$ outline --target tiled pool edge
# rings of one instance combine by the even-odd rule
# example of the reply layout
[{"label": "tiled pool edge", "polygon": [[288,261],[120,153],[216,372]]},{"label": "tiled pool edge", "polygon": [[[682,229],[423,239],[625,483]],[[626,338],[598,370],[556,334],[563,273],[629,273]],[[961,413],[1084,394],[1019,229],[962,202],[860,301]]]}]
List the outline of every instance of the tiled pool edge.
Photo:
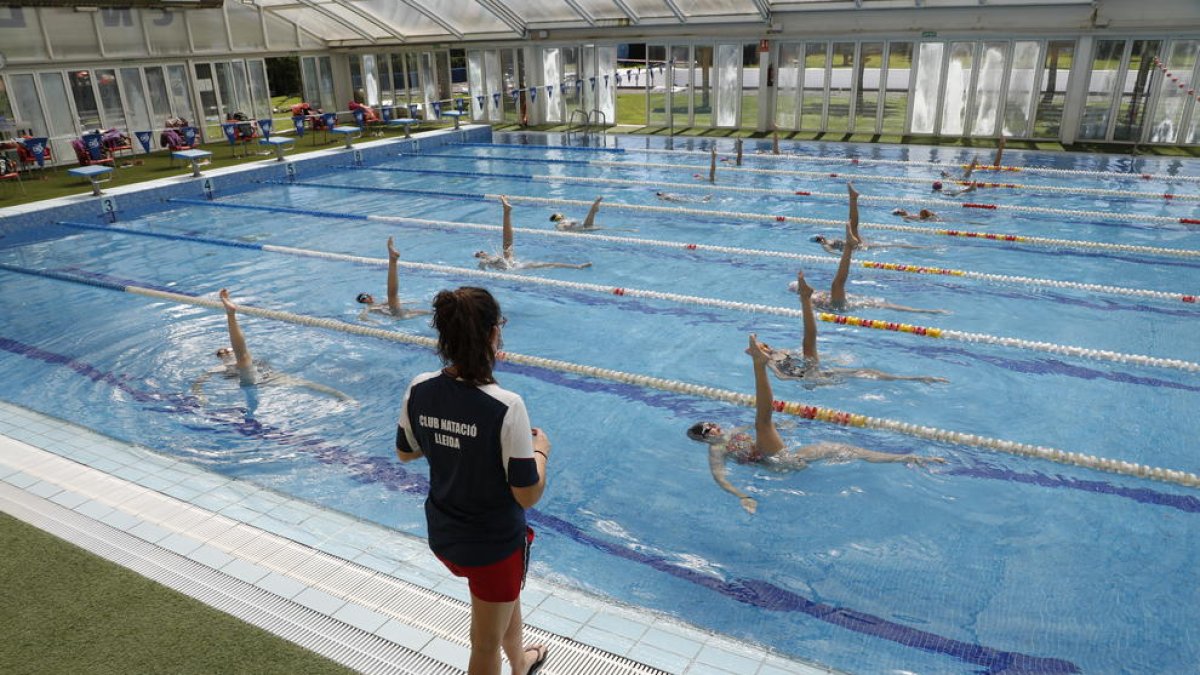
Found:
[{"label": "tiled pool edge", "polygon": [[[238,481],[227,479],[199,468],[16,405],[0,402],[0,481],[178,553],[183,552],[199,562],[221,563],[213,568],[248,579],[256,566],[206,544],[204,527],[246,525],[264,532],[263,541],[246,541],[242,548],[250,554],[281,557],[277,541],[289,540],[331,557],[465,603],[467,587],[428,555],[425,541]],[[565,639],[670,673],[691,674],[780,675],[784,673],[831,673],[826,669],[778,657],[758,647],[698,630],[641,609],[627,608],[537,579],[536,566],[522,599],[527,626]],[[62,481],[81,480],[86,484],[134,485],[143,493],[127,502],[148,511],[148,517],[139,517],[13,467],[20,446],[47,454],[43,463],[57,462]],[[300,580],[274,570],[256,580],[260,588],[280,593],[318,611],[324,606],[331,617],[354,625],[372,614],[372,609],[331,601],[316,579]],[[400,645],[455,668],[466,668],[466,624],[456,640],[433,637],[418,628],[390,622],[375,628]],[[155,506],[167,499],[185,502],[202,535],[167,531],[153,517]],[[306,562],[287,561],[303,578]],[[547,675],[558,671],[548,666]]]}]

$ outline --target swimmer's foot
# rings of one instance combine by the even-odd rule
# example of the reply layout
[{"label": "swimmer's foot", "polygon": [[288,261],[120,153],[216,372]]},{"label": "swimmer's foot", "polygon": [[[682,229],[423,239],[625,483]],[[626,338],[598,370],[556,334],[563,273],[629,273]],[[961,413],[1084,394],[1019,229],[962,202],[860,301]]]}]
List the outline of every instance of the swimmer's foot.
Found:
[{"label": "swimmer's foot", "polygon": [[755,333],[749,334],[749,345],[745,351],[751,358],[755,366],[766,366],[770,359],[766,346],[758,341]]},{"label": "swimmer's foot", "polygon": [[802,270],[797,272],[797,291],[801,298],[807,300],[811,300],[814,290],[812,287],[807,284]]},{"label": "swimmer's foot", "polygon": [[[549,649],[544,645],[539,644],[526,647],[523,651],[524,663],[525,667],[524,671],[525,675],[536,675],[545,663]],[[513,672],[519,672],[515,667]]]},{"label": "swimmer's foot", "polygon": [[387,241],[387,247],[389,255],[389,260],[399,260],[399,255],[398,251],[394,248],[394,237],[389,237]]},{"label": "swimmer's foot", "polygon": [[847,187],[849,197],[851,200],[855,200],[861,195],[854,187],[853,182],[848,182]]},{"label": "swimmer's foot", "polygon": [[237,305],[231,301],[228,290],[223,288],[219,293],[219,297],[226,312],[231,314],[237,312]]},{"label": "swimmer's foot", "polygon": [[503,207],[504,211],[508,212],[512,210],[512,207],[505,195],[500,195],[499,200]]}]

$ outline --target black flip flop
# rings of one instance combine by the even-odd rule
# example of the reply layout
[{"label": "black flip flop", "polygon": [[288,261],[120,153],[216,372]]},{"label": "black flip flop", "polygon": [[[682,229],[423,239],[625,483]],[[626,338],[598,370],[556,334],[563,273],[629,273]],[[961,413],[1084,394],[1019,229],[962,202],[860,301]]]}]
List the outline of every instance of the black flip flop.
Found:
[{"label": "black flip flop", "polygon": [[532,646],[524,649],[523,652],[534,651],[540,655],[530,666],[525,675],[535,675],[545,663],[548,655],[548,647],[544,646]]}]

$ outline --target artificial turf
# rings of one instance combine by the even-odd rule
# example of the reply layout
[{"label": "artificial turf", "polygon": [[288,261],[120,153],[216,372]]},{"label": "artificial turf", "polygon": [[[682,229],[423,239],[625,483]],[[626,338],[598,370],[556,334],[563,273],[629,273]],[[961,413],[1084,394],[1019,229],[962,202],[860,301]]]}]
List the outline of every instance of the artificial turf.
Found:
[{"label": "artificial turf", "polygon": [[87,673],[91,675],[142,673],[204,674],[217,673],[349,673],[353,672],[327,659],[92,554],[0,512],[0,578],[5,581],[0,608],[0,673]]}]

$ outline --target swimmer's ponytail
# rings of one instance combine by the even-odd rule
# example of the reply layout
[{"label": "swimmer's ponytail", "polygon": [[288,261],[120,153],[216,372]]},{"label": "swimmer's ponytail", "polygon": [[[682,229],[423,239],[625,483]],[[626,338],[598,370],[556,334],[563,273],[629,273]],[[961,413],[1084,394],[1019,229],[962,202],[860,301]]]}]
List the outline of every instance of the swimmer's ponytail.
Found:
[{"label": "swimmer's ponytail", "polygon": [[438,332],[437,351],[444,363],[453,365],[458,377],[476,386],[495,382],[492,373],[495,360],[495,351],[491,338],[492,332],[501,320],[500,307],[492,295],[485,289],[474,287],[461,287],[453,291],[443,290],[436,295],[433,302],[434,313],[432,323]]}]

